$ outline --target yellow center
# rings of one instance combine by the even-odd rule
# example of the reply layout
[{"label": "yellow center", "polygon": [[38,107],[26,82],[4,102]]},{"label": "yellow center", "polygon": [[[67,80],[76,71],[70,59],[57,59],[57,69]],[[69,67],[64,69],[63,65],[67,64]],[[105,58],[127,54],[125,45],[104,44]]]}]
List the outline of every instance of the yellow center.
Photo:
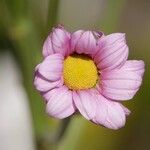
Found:
[{"label": "yellow center", "polygon": [[98,80],[98,73],[96,65],[94,63],[91,58],[85,55],[74,54],[66,58],[64,62],[64,68],[63,72],[64,80],[65,85],[67,85],[69,89],[76,90],[86,89],[91,88],[95,86]]}]

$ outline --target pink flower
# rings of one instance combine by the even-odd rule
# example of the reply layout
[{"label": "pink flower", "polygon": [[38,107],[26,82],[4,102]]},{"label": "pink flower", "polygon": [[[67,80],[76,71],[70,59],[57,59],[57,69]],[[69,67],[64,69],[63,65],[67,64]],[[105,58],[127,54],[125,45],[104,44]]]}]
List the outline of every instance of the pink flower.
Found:
[{"label": "pink flower", "polygon": [[138,90],[141,84],[144,71],[144,62],[141,60],[127,60],[128,56],[128,47],[125,38],[125,34],[121,33],[114,33],[109,35],[105,35],[101,32],[79,30],[73,33],[67,31],[61,26],[58,27],[54,28],[44,43],[43,52],[44,60],[36,67],[34,83],[35,87],[41,93],[45,100],[46,104],[46,110],[49,115],[57,118],[62,119],[67,117],[78,111],[88,120],[111,129],[117,129],[123,127],[125,124],[126,118],[131,112],[119,102],[132,99]]}]

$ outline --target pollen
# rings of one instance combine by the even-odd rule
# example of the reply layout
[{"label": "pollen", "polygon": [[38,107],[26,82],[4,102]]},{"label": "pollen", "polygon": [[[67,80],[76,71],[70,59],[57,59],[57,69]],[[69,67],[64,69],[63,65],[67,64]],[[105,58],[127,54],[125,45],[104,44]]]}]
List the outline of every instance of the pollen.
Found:
[{"label": "pollen", "polygon": [[72,90],[77,90],[88,89],[94,87],[95,87],[96,84],[98,80],[98,71],[96,66],[94,62],[89,56],[81,54],[74,54],[72,55],[67,57],[64,62],[64,67],[63,72],[64,82],[67,87]]}]

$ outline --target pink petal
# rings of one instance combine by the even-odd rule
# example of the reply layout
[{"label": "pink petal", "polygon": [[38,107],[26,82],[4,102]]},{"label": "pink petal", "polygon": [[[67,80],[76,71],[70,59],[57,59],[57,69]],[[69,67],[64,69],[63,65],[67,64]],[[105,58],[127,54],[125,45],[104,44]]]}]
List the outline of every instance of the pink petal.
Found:
[{"label": "pink petal", "polygon": [[126,119],[124,111],[118,102],[114,102],[107,99],[101,95],[100,95],[96,98],[98,99],[97,102],[98,102],[97,105],[96,116],[94,120],[92,121],[96,123],[104,126],[111,129],[115,129],[115,130],[120,128],[124,126],[125,124]]},{"label": "pink petal", "polygon": [[128,116],[130,115],[131,111],[127,108],[121,104],[120,105],[124,111],[125,115]]},{"label": "pink petal", "polygon": [[71,35],[71,49],[75,49],[76,47],[76,45],[79,41],[81,37],[84,32],[84,30],[79,30],[75,32]]},{"label": "pink petal", "polygon": [[97,52],[96,45],[96,40],[94,36],[96,36],[94,32],[90,31],[86,31],[81,30],[77,31],[72,34],[71,41],[71,49],[74,49],[78,54],[85,53],[83,54],[88,54],[92,55],[96,53]]},{"label": "pink petal", "polygon": [[43,95],[45,98],[47,102],[46,110],[49,115],[54,117],[57,118],[62,119],[67,117],[71,115],[75,112],[75,109],[72,98],[72,92],[70,91],[65,87],[59,87],[61,88],[57,88],[52,90],[48,92],[44,95]]},{"label": "pink petal", "polygon": [[112,34],[109,35],[105,36],[101,37],[98,42],[99,50],[96,54],[94,58],[95,61],[99,69],[102,70],[118,68],[123,65],[126,61],[128,56],[128,47],[126,43],[125,36],[125,34],[119,33],[116,33]]},{"label": "pink petal", "polygon": [[83,90],[77,92],[73,92],[73,98],[75,105],[82,115],[88,120],[92,120],[95,116],[95,111],[97,106],[96,103],[95,99],[93,98],[96,98],[92,95],[91,94],[90,90],[85,91]]},{"label": "pink petal", "polygon": [[99,94],[99,92],[95,90],[89,90],[85,91],[81,91],[75,92],[73,94],[73,99],[75,104],[77,108],[84,117],[89,120],[97,124],[99,124],[111,129],[117,129],[123,127],[125,123],[125,113],[121,105],[117,102],[111,101],[106,99],[106,98]]},{"label": "pink petal", "polygon": [[35,74],[36,74],[40,65],[39,63],[36,67],[35,65]]},{"label": "pink petal", "polygon": [[63,85],[63,81],[60,79],[57,81],[52,82],[48,80],[45,79],[39,75],[36,75],[34,79],[34,85],[38,91],[43,92],[45,92],[52,89],[56,87],[59,87]]},{"label": "pink petal", "polygon": [[142,82],[142,78],[136,73],[135,72],[122,69],[118,70],[117,70],[105,72],[105,71],[101,73],[101,80],[100,84],[101,92],[105,97],[115,100],[128,100],[133,98],[133,97],[136,93],[140,87]]},{"label": "pink petal", "polygon": [[44,43],[43,48],[43,56],[46,57],[51,54],[55,53],[59,53],[63,55],[64,56],[66,56],[70,54],[70,35],[71,37],[70,33],[65,30],[64,27],[59,25],[58,27],[54,28],[53,29],[52,33],[49,34],[51,35],[49,35]]},{"label": "pink petal", "polygon": [[45,78],[48,80],[53,81],[59,80],[61,78],[63,67],[63,61],[64,57],[60,54],[55,54],[47,56],[44,60],[39,66],[38,72]]},{"label": "pink petal", "polygon": [[130,61],[126,61],[126,62],[122,67],[122,69],[129,71],[132,71],[138,74],[139,74],[142,78],[145,70],[145,65],[143,61],[141,60],[137,61],[139,60],[128,60]]},{"label": "pink petal", "polygon": [[46,57],[52,54],[54,54],[54,50],[53,50],[51,38],[52,34],[51,32],[46,39],[43,46],[43,50],[42,53],[44,57]]}]

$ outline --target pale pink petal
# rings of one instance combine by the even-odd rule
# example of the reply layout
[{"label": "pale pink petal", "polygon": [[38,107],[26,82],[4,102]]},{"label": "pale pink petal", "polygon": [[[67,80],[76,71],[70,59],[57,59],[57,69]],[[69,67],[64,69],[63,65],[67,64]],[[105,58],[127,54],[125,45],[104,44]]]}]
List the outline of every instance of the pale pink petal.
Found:
[{"label": "pale pink petal", "polygon": [[66,56],[70,54],[70,33],[65,30],[65,29],[61,27],[62,28],[58,27],[60,28],[55,28],[53,31],[52,40],[53,48],[55,53],[60,53],[64,56]]},{"label": "pale pink petal", "polygon": [[113,71],[111,71],[105,72],[105,71],[101,73],[101,80],[100,84],[101,92],[105,97],[115,100],[128,100],[133,98],[133,97],[136,93],[140,87],[142,82],[142,78],[137,73],[130,71],[122,69],[118,70],[117,69]]},{"label": "pale pink petal", "polygon": [[43,45],[43,48],[42,53],[44,57],[46,57],[52,54],[54,54],[54,50],[53,50],[51,38],[52,34],[51,32],[46,39]]},{"label": "pale pink petal", "polygon": [[144,61],[140,60],[128,60],[130,61],[126,61],[126,62],[122,67],[122,69],[129,71],[132,71],[138,74],[139,74],[142,78],[145,70],[145,66]]},{"label": "pale pink petal", "polygon": [[118,102],[115,102],[107,99],[101,95],[100,94],[97,98],[97,104],[96,115],[94,119],[93,118],[93,122],[95,122],[97,124],[103,125],[105,127],[116,130],[117,129],[118,129],[124,126],[125,124],[126,119],[124,110],[123,109]]},{"label": "pale pink petal", "polygon": [[40,75],[36,75],[34,79],[34,85],[38,91],[43,92],[45,92],[52,89],[56,87],[59,87],[63,85],[63,83],[62,79],[60,79],[56,81],[52,82],[52,81],[47,80],[41,76]]},{"label": "pale pink petal", "polygon": [[96,37],[95,39],[96,34],[95,33],[91,31],[87,31],[79,30],[72,34],[71,41],[71,49],[73,49],[79,54],[83,54],[81,53],[92,55],[96,53],[97,52],[96,43]]},{"label": "pale pink petal", "polygon": [[71,35],[71,48],[73,51],[76,47],[77,42],[78,43],[81,38],[81,37],[84,32],[84,30],[79,30],[75,32]]},{"label": "pale pink petal", "polygon": [[92,120],[95,116],[96,111],[95,113],[95,111],[97,106],[94,95],[91,95],[91,94],[90,90],[84,91],[85,90],[80,90],[82,91],[73,92],[73,98],[75,105],[79,111],[87,120]]},{"label": "pale pink petal", "polygon": [[54,28],[53,29],[49,36],[47,38],[45,42],[44,41],[43,50],[43,56],[46,57],[51,54],[55,53],[59,53],[63,55],[64,56],[66,56],[70,54],[70,38],[71,34],[67,31],[63,28],[65,27],[59,25],[58,27]]},{"label": "pale pink petal", "polygon": [[85,90],[87,91],[82,91],[74,92],[73,94],[73,98],[75,105],[79,111],[86,119],[91,121],[97,124],[99,124],[108,128],[113,129],[118,129],[124,126],[125,122],[125,113],[123,109],[120,104],[120,103],[109,100],[106,99],[106,98],[99,94],[99,92],[95,90]]},{"label": "pale pink petal", "polygon": [[61,77],[63,69],[63,63],[64,57],[60,54],[55,54],[47,56],[44,60],[39,66],[38,71],[42,76],[48,80],[53,81],[59,80]]},{"label": "pale pink petal", "polygon": [[121,104],[120,105],[123,109],[126,116],[129,116],[131,112],[129,109]]},{"label": "pale pink petal", "polygon": [[97,65],[100,70],[110,70],[112,69],[121,67],[126,61],[128,57],[128,47],[126,43],[125,36],[125,34],[119,33],[115,33],[113,34],[109,34],[111,35],[104,36],[98,40],[98,45],[99,49],[94,58],[94,62],[95,61]]},{"label": "pale pink petal", "polygon": [[73,102],[72,96],[72,92],[67,88],[63,86],[64,87],[57,88],[50,91],[43,95],[47,102],[46,111],[50,116],[61,119],[65,118],[71,115],[75,112],[75,108]]},{"label": "pale pink petal", "polygon": [[39,64],[35,66],[35,74],[36,74],[40,65],[41,64]]}]

